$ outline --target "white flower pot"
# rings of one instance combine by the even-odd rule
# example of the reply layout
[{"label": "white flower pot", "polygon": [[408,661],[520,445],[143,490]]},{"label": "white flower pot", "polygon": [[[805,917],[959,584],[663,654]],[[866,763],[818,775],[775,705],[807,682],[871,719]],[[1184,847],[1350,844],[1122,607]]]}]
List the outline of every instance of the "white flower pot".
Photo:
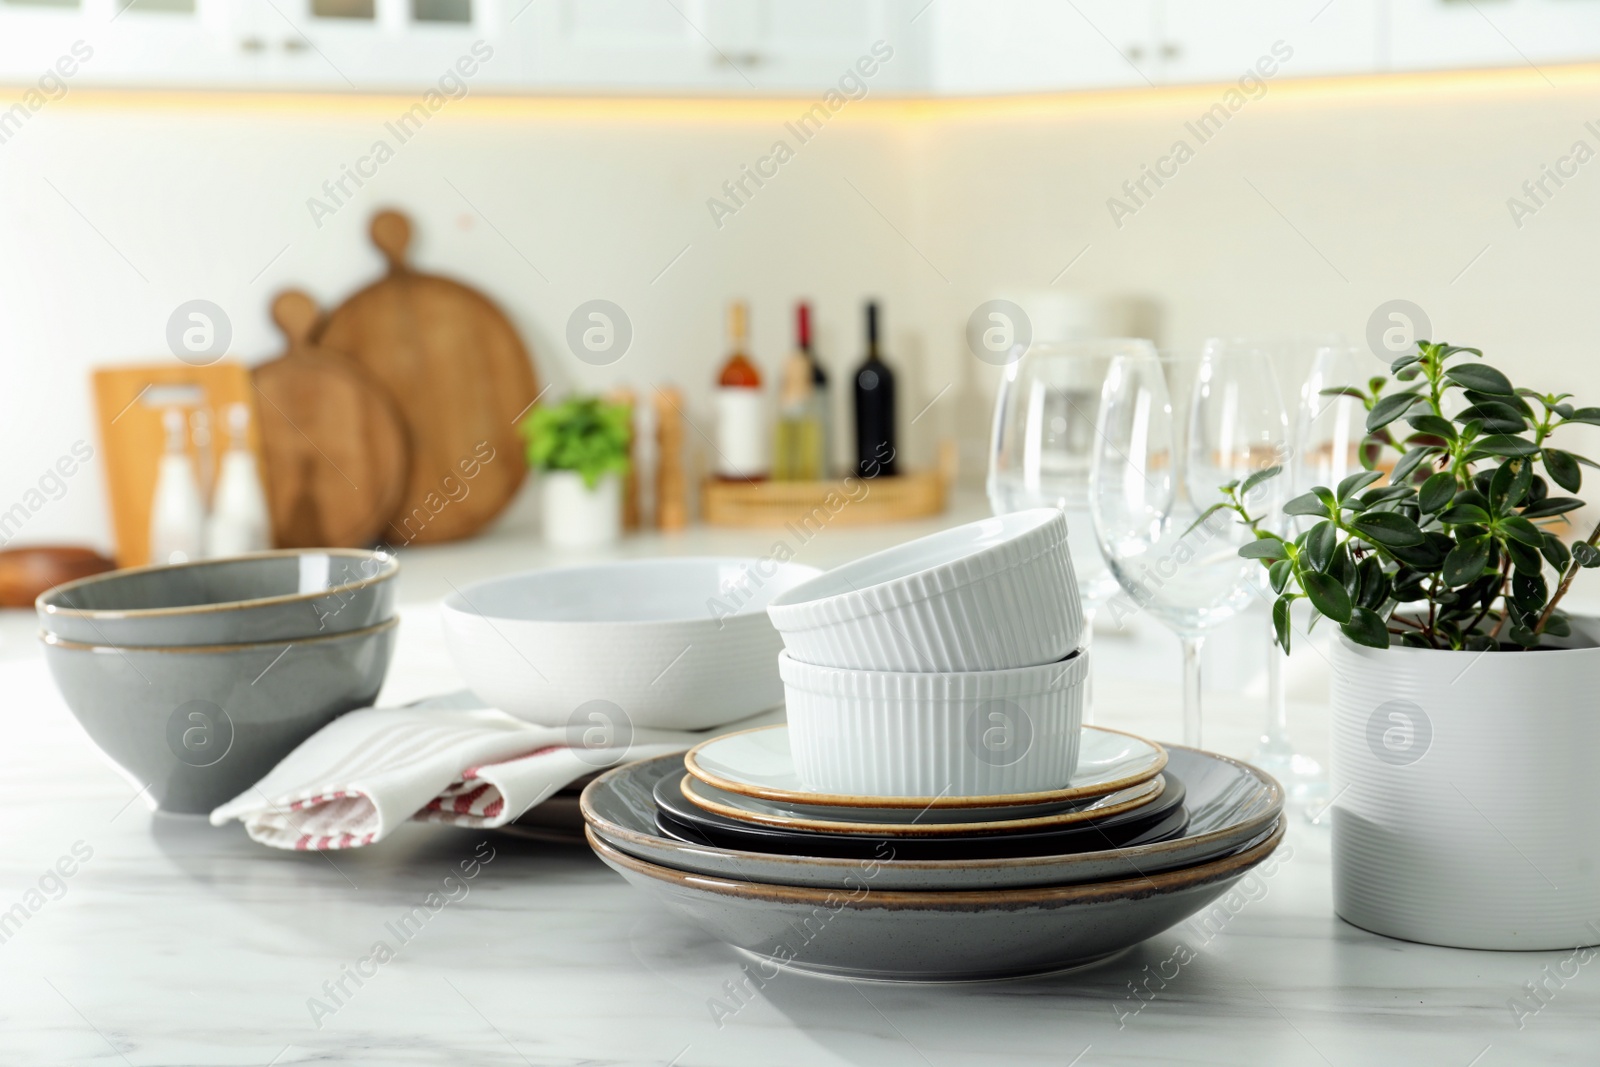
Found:
[{"label": "white flower pot", "polygon": [[1439,945],[1483,949],[1554,950],[1600,943],[1600,711],[1594,704],[1600,681],[1600,647],[1542,651],[1471,653],[1402,648],[1375,651],[1339,638],[1332,657],[1334,909],[1350,923],[1382,935]]},{"label": "white flower pot", "polygon": [[576,548],[609,545],[621,537],[621,479],[613,474],[604,475],[594,490],[588,489],[579,473],[569,471],[543,471],[540,476],[543,531],[546,541],[555,546]]}]

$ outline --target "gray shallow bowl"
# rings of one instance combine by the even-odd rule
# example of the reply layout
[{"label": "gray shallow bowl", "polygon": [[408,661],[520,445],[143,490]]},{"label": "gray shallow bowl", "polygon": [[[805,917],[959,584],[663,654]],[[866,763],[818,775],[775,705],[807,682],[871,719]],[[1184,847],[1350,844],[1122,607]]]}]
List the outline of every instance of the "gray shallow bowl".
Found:
[{"label": "gray shallow bowl", "polygon": [[307,551],[281,551],[183,564],[122,570],[63,584],[41,594],[34,605],[44,631],[83,644],[146,647],[240,644],[347,633],[375,626],[393,616],[398,561],[390,554],[361,550],[322,549]]},{"label": "gray shallow bowl", "polygon": [[93,741],[167,812],[203,814],[250,788],[295,747],[340,714],[373,703],[390,663],[397,618],[348,634],[255,644],[148,649],[85,645],[42,633],[46,661],[68,706]]},{"label": "gray shallow bowl", "polygon": [[1282,818],[1271,836],[1248,849],[1200,865],[1130,879],[1077,885],[966,892],[900,892],[875,889],[869,876],[854,892],[763,884],[710,877],[652,864],[620,852],[589,831],[590,844],[604,861],[632,883],[723,942],[777,965],[832,977],[923,982],[988,980],[1048,973],[1091,963],[1122,951],[1169,928],[1201,910],[1268,857],[1283,839]]},{"label": "gray shallow bowl", "polygon": [[[955,860],[908,860],[892,858],[893,841],[884,842],[871,882],[876,889],[920,891],[997,889],[1069,884],[1127,878],[1204,862],[1243,847],[1271,832],[1283,808],[1283,790],[1269,774],[1227,757],[1177,745],[1166,745],[1169,769],[1185,784],[1190,821],[1182,836],[1145,845],[1061,855]],[[851,888],[862,884],[862,864],[859,860],[765,853],[686,843],[661,834],[656,824],[655,784],[682,766],[681,754],[640,761],[607,772],[586,790],[581,802],[590,830],[620,851],[654,863],[712,877],[828,889]]]}]

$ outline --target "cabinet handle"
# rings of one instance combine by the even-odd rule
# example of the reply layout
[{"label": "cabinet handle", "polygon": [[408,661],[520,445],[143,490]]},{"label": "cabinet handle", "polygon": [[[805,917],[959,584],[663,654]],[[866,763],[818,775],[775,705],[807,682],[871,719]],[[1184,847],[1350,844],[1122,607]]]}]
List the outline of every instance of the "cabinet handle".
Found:
[{"label": "cabinet handle", "polygon": [[282,43],[284,51],[292,53],[306,52],[309,48],[309,44],[305,39],[296,37],[297,38],[285,38]]},{"label": "cabinet handle", "polygon": [[729,55],[718,51],[713,61],[714,65],[727,68],[753,68],[761,66],[765,63],[765,57],[760,53],[751,51]]},{"label": "cabinet handle", "polygon": [[257,37],[245,37],[240,42],[240,47],[242,51],[249,53],[258,53],[263,52],[266,48],[266,42]]},{"label": "cabinet handle", "polygon": [[1143,46],[1136,44],[1132,44],[1127,47],[1125,53],[1129,61],[1137,64],[1143,61],[1145,55]]},{"label": "cabinet handle", "polygon": [[1161,47],[1160,53],[1163,60],[1175,60],[1182,57],[1183,51],[1180,45],[1172,42],[1166,42]]}]

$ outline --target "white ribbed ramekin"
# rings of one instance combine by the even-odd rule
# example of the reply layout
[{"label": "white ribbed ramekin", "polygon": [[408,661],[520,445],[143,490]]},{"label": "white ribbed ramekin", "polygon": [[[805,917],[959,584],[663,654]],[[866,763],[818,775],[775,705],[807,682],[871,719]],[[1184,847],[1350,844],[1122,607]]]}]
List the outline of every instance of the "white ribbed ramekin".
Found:
[{"label": "white ribbed ramekin", "polygon": [[1084,620],[1067,540],[1067,523],[1059,509],[1040,508],[984,519],[909,542],[838,567],[785,592],[768,605],[768,613],[794,660],[816,665],[858,670],[917,672],[990,671],[1054,663],[1079,646]]},{"label": "white ribbed ramekin", "polygon": [[842,670],[799,662],[787,651],[779,656],[779,670],[785,686],[790,739],[796,770],[807,787],[822,792],[877,796],[980,796],[1043,791],[1065,787],[1076,767],[1087,666],[1087,652],[1045,665],[986,672],[928,673]]}]

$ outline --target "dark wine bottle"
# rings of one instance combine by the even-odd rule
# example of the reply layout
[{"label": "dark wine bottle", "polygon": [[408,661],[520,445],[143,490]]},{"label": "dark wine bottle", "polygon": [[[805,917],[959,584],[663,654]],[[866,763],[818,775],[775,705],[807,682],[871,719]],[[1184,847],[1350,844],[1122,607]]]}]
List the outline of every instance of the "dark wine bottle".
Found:
[{"label": "dark wine bottle", "polygon": [[880,355],[878,309],[875,301],[866,304],[867,355],[855,374],[854,387],[857,450],[857,474],[864,478],[895,475],[897,451],[895,382],[893,372]]}]

